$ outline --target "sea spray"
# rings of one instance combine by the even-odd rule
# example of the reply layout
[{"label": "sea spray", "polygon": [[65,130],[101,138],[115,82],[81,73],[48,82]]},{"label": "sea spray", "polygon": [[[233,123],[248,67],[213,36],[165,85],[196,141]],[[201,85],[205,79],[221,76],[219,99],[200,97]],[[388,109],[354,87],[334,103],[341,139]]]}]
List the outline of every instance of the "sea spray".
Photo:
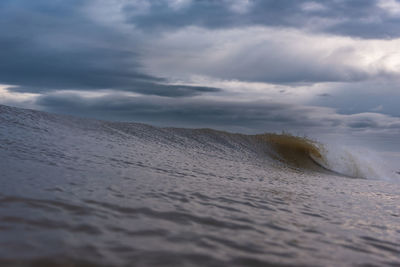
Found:
[{"label": "sea spray", "polygon": [[271,134],[267,133],[265,134],[255,135],[256,139],[267,147],[267,155],[292,167],[319,172],[329,171],[349,177],[358,178],[388,180],[393,180],[388,166],[384,164],[382,159],[374,152],[365,148],[359,147],[343,146],[338,144],[328,143],[324,143],[304,137],[299,137],[284,133],[282,134]]},{"label": "sea spray", "polygon": [[328,169],[346,176],[357,178],[392,180],[394,179],[390,172],[388,167],[378,155],[372,151],[365,148],[358,147],[344,146],[336,144],[319,144],[319,148],[322,156],[322,160],[314,158],[321,165]]}]

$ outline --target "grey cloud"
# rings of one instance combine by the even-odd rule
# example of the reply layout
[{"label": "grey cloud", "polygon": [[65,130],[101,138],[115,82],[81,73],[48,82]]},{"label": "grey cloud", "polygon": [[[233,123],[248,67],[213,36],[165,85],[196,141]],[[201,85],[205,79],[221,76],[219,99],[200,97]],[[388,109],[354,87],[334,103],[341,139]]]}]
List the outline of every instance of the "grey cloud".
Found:
[{"label": "grey cloud", "polygon": [[294,118],[290,111],[290,105],[271,103],[264,103],[256,102],[248,103],[198,100],[190,99],[167,99],[160,97],[122,97],[117,95],[93,99],[82,98],[73,94],[51,94],[53,95],[41,96],[36,103],[48,110],[58,112],[71,112],[75,115],[85,114],[94,117],[115,120],[137,121],[174,126],[186,126],[195,127],[212,126],[217,128],[232,127],[237,127],[262,128],[267,123],[272,123],[284,125],[294,125],[299,126],[304,124],[309,126],[315,124],[310,121],[304,121],[299,113]]},{"label": "grey cloud", "polygon": [[356,121],[348,123],[347,125],[352,128],[375,128],[379,125],[376,122],[369,119],[363,119],[365,120]]},{"label": "grey cloud", "polygon": [[[365,67],[358,63],[364,60],[357,49],[363,44],[348,38],[326,37],[318,35],[312,35],[297,31],[269,29],[256,27],[225,31],[214,31],[198,28],[188,28],[155,38],[148,47],[142,63],[157,73],[162,73],[167,76],[178,77],[187,77],[194,74],[207,76],[219,79],[263,82],[281,84],[309,83],[346,81],[351,82],[365,80],[379,76],[387,75],[384,68],[384,64],[375,64],[382,69]],[[371,47],[370,41],[365,41],[367,47]],[[168,47],[168,54],[163,50]]]},{"label": "grey cloud", "polygon": [[140,13],[136,12],[137,7],[127,4],[124,10],[128,21],[145,30],[159,30],[172,29],[192,25],[210,28],[220,28],[256,25],[266,25],[274,27],[293,27],[334,33],[340,35],[355,36],[365,38],[391,38],[400,36],[400,29],[398,25],[400,18],[391,16],[377,6],[378,1],[367,0],[332,1],[326,0],[314,1],[323,8],[309,9],[303,7],[312,1],[302,0],[251,0],[248,9],[242,12],[238,12],[231,7],[236,1],[221,1],[203,0],[191,1],[191,4],[178,9],[170,6],[167,1],[157,0],[151,2],[148,12]]},{"label": "grey cloud", "polygon": [[59,89],[67,89],[70,91],[82,91],[102,89],[116,89],[120,91],[129,91],[139,93],[145,95],[154,95],[168,97],[190,97],[199,95],[203,93],[209,93],[218,92],[222,90],[214,87],[198,86],[176,85],[163,84],[156,82],[149,82],[137,80],[133,80],[130,84],[125,87],[121,86],[117,87],[113,86],[103,88],[102,86],[94,87],[61,87],[63,86],[48,87],[47,83],[43,86],[33,87],[35,86],[17,86],[8,88],[8,90],[15,92],[24,93],[45,93],[55,91]]},{"label": "grey cloud", "polygon": [[[96,22],[86,13],[84,7],[102,3],[95,0],[72,0],[67,3],[60,0],[2,0],[0,6],[0,83],[15,85],[12,90],[20,92],[45,92],[63,89],[74,90],[88,90],[113,89],[155,95],[175,97],[197,95],[209,92],[216,92],[220,89],[203,86],[169,85],[167,79],[146,72],[140,62],[145,61],[145,50],[163,36],[169,35],[158,32],[155,38],[146,30],[184,27],[194,25],[211,28],[232,27],[255,25],[306,27],[307,21],[312,18],[342,18],[340,23],[349,23],[353,21],[364,21],[365,16],[383,16],[383,11],[376,7],[376,3],[372,1],[319,1],[325,8],[313,10],[303,10],[302,7],[307,1],[279,1],[275,0],[261,1],[249,1],[248,9],[241,12],[231,7],[241,1],[228,0],[218,1],[204,0],[192,1],[187,5],[180,8],[172,7],[167,0],[142,1],[151,8],[143,12],[137,12],[138,7],[133,7],[132,3],[138,1],[127,1],[123,11],[128,21],[146,32],[142,35],[134,31],[121,33],[118,24],[107,25]],[[272,36],[268,43],[255,43],[233,52],[228,53],[229,57],[212,59],[207,66],[209,50],[196,50],[197,46],[187,45],[192,51],[177,55],[171,46],[162,44],[150,53],[164,58],[162,62],[156,62],[156,67],[166,63],[162,68],[175,70],[179,73],[199,74],[224,79],[234,79],[275,83],[308,83],[334,81],[356,81],[368,79],[371,75],[363,70],[332,63],[335,59],[345,57],[346,53],[328,57],[324,55],[310,55],[297,50],[290,51],[290,45],[282,46],[278,37]],[[382,23],[389,19],[395,24],[396,18],[386,16]],[[184,58],[191,53],[191,58],[202,58],[191,63],[190,58]],[[177,77],[176,72],[164,77]],[[218,47],[213,47],[213,51],[217,51]],[[204,35],[197,38],[208,38]]]},{"label": "grey cloud", "polygon": [[118,120],[142,122],[165,126],[192,127],[211,127],[219,129],[246,132],[277,131],[293,131],[297,133],[313,133],[317,131],[333,132],[353,129],[357,131],[363,130],[392,131],[399,131],[400,119],[376,113],[365,113],[348,115],[338,114],[332,109],[317,107],[259,101],[245,102],[210,101],[190,99],[168,99],[161,97],[126,97],[114,95],[93,99],[80,97],[74,94],[51,94],[39,97],[36,104],[49,111],[94,117],[112,120]]},{"label": "grey cloud", "polygon": [[399,102],[400,102],[399,79],[380,79],[373,81],[358,82],[349,84],[350,83],[335,84],[334,91],[330,92],[330,97],[321,97],[317,96],[306,104],[312,105],[329,107],[337,109],[339,113],[346,114],[350,114],[374,111],[396,117],[400,117]]},{"label": "grey cloud", "polygon": [[175,97],[196,95],[205,92],[214,92],[219,90],[215,88],[168,85],[165,79],[146,74],[139,63],[140,58],[136,51],[137,47],[135,38],[131,36],[125,36],[114,29],[97,23],[89,19],[88,15],[83,11],[83,6],[95,3],[89,0],[73,0],[68,2],[56,0],[2,0],[0,6],[0,83],[4,84],[17,85],[12,90],[22,92],[42,92],[62,89],[81,90],[115,89],[150,94]]}]

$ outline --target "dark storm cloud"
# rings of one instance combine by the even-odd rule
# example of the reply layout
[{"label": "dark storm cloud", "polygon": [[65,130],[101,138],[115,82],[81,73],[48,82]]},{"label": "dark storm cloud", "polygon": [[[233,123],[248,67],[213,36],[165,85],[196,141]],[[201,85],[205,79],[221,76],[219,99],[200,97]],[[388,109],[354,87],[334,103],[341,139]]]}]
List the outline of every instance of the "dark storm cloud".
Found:
[{"label": "dark storm cloud", "polygon": [[113,89],[166,96],[190,96],[208,92],[219,91],[215,88],[167,85],[164,79],[145,74],[138,62],[139,56],[135,51],[135,39],[131,36],[124,36],[114,29],[94,22],[82,8],[95,2],[87,0],[73,0],[69,1],[51,0],[1,0],[0,5],[0,83],[15,85],[12,90],[22,92],[42,92],[62,89],[81,90]]},{"label": "dark storm cloud", "polygon": [[[112,89],[172,97],[197,95],[207,92],[216,92],[220,89],[206,87],[167,85],[167,79],[146,73],[140,63],[143,55],[140,51],[147,42],[152,42],[151,38],[145,34],[139,38],[137,32],[121,32],[117,23],[106,24],[97,22],[91,18],[85,7],[105,9],[104,3],[93,0],[72,0],[67,2],[59,0],[1,0],[0,5],[0,84],[16,85],[11,90],[21,92],[44,92],[64,89],[73,90],[87,90]],[[211,29],[255,25],[282,26],[307,28],[314,19],[331,19],[339,22],[325,26],[319,30],[347,34],[346,31],[353,31],[362,36],[389,36],[396,35],[400,28],[394,26],[399,20],[388,15],[373,1],[320,1],[314,4],[301,0],[297,1],[257,0],[247,2],[231,0],[215,1],[207,0],[189,1],[181,6],[172,5],[172,1],[156,0],[154,1],[127,1],[122,10],[126,20],[145,32],[152,30],[176,29],[191,25],[195,25]],[[239,58],[239,64],[233,64],[228,61],[215,62],[214,67],[206,66],[202,74],[215,75],[223,79],[236,79],[279,83],[365,80],[369,76],[363,71],[343,68],[337,69],[331,64],[305,64],[301,59],[301,53],[284,57],[288,52],[280,46],[277,39],[277,45],[271,44],[267,47],[265,55],[260,64],[259,55],[254,56],[255,61]],[[173,56],[166,46],[158,49],[161,54]],[[251,51],[247,50],[242,55],[252,55]],[[139,12],[141,5],[145,5],[144,11]],[[368,21],[371,16],[378,19]]]},{"label": "dark storm cloud", "polygon": [[137,5],[127,4],[124,10],[128,21],[146,30],[169,29],[192,25],[210,28],[219,28],[256,25],[264,25],[276,27],[290,27],[311,29],[343,35],[367,38],[390,38],[400,36],[399,17],[392,16],[378,6],[378,1],[368,0],[329,1],[281,0],[250,0],[246,8],[243,1],[227,0],[223,1],[203,0],[191,1],[191,4],[184,5],[180,8],[172,7],[168,1],[157,0],[151,2],[148,12],[138,14]]},{"label": "dark storm cloud", "polygon": [[366,129],[376,129],[381,131],[390,130],[398,131],[400,127],[400,119],[374,113],[364,113],[349,115],[338,114],[332,109],[317,107],[309,107],[292,104],[275,103],[258,101],[246,102],[207,101],[196,99],[168,99],[161,97],[151,97],[147,96],[137,97],[126,97],[115,95],[111,95],[99,98],[83,98],[75,94],[51,94],[42,96],[37,100],[36,104],[50,111],[75,115],[85,114],[91,117],[122,121],[120,120],[151,123],[164,126],[209,127],[220,129],[247,132],[274,131],[286,130],[304,133],[312,133],[317,129],[330,132],[351,129],[358,131]]},{"label": "dark storm cloud", "polygon": [[157,97],[124,97],[116,95],[93,99],[80,97],[74,94],[55,94],[51,95],[44,95],[38,99],[37,104],[44,107],[48,110],[56,112],[66,112],[70,111],[74,114],[87,114],[93,117],[121,120],[136,121],[150,121],[154,123],[161,123],[165,124],[172,123],[176,125],[180,123],[193,126],[210,125],[219,126],[223,125],[234,126],[253,127],[257,125],[261,128],[267,122],[272,123],[311,126],[316,126],[313,122],[305,120],[306,114],[299,113],[294,117],[291,111],[291,105],[274,103],[251,102],[249,103],[195,100],[176,100]]}]

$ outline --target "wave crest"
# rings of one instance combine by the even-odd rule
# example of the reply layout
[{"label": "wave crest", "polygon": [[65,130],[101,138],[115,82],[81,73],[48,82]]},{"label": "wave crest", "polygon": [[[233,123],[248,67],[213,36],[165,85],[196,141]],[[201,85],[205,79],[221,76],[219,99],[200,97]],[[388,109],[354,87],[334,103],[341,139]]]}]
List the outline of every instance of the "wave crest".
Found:
[{"label": "wave crest", "polygon": [[326,167],[321,163],[325,160],[322,153],[322,145],[307,138],[294,136],[287,134],[271,134],[267,134],[255,135],[256,140],[265,144],[270,148],[269,152],[270,156],[289,165],[297,168],[308,169],[316,171],[325,171]]},{"label": "wave crest", "polygon": [[286,134],[263,134],[261,135],[254,135],[257,141],[267,145],[269,149],[269,155],[273,158],[287,164],[292,167],[321,172],[329,172],[355,178],[380,179],[384,179],[389,176],[385,173],[384,168],[380,168],[379,160],[367,151],[358,151],[345,147],[329,145],[323,144],[304,137],[299,137]]}]

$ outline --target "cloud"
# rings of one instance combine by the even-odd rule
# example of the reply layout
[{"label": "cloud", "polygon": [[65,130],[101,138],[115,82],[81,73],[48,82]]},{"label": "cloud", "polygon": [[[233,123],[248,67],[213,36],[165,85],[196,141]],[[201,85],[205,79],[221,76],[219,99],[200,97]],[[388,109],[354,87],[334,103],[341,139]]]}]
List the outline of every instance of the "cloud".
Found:
[{"label": "cloud", "polygon": [[[302,31],[290,29],[279,29],[268,27],[252,27],[224,30],[212,30],[195,27],[189,27],[159,36],[150,43],[144,52],[143,63],[149,71],[172,77],[188,78],[192,75],[202,75],[222,79],[285,84],[292,83],[349,82],[354,82],[372,79],[379,77],[400,77],[400,57],[398,51],[400,44],[400,39],[386,40],[366,40],[320,34],[313,34]],[[164,53],[167,48],[169,53]]]},{"label": "cloud", "polygon": [[[136,92],[145,95],[154,95],[168,97],[191,97],[199,95],[206,93],[213,93],[221,91],[221,89],[213,87],[203,86],[191,86],[183,85],[163,84],[156,82],[149,82],[143,81],[139,80],[134,80],[129,83],[125,87],[120,84],[118,87],[115,85],[110,85],[110,87],[104,87],[100,85],[95,87],[86,86],[76,87],[63,86],[58,85],[54,85],[54,87],[50,87],[46,80],[44,84],[36,86],[15,86],[7,87],[8,91],[20,93],[43,93],[55,91],[66,91],[63,89],[67,89],[67,91],[88,91],[86,90],[104,91],[100,89],[109,89],[121,91]],[[79,84],[75,85],[78,86]]]},{"label": "cloud", "polygon": [[135,35],[126,36],[112,28],[98,23],[90,18],[84,11],[84,6],[94,4],[91,0],[74,0],[69,2],[42,0],[33,1],[23,0],[5,0],[0,2],[0,83],[15,85],[12,90],[22,92],[43,92],[66,89],[75,90],[87,90],[114,89],[173,97],[197,95],[206,92],[217,92],[216,88],[169,85],[166,79],[146,74],[142,69],[140,62],[140,56],[137,52],[138,47]]},{"label": "cloud", "polygon": [[[173,97],[191,96],[220,91],[207,85],[192,86],[187,76],[204,75],[219,79],[281,83],[351,82],[365,80],[378,75],[399,75],[398,39],[389,41],[361,40],[322,34],[307,33],[309,19],[335,19],[352,15],[352,21],[367,14],[385,13],[382,7],[367,0],[357,7],[349,1],[238,1],[234,0],[212,1],[167,0],[145,1],[112,0],[106,4],[104,0],[74,0],[70,2],[42,0],[33,1],[23,0],[3,0],[0,6],[0,83],[16,85],[13,90],[21,92],[44,92],[58,90],[94,90],[111,89]],[[180,79],[187,83],[171,85],[170,81]],[[154,34],[150,31],[153,27],[164,30]],[[125,28],[131,22],[133,27]]]},{"label": "cloud", "polygon": [[322,94],[317,94],[317,96],[322,97],[330,97],[331,95],[327,93],[320,93]]},{"label": "cloud", "polygon": [[396,17],[400,16],[400,4],[398,1],[394,0],[378,0],[378,7],[385,11],[386,12],[390,15]]},{"label": "cloud", "polygon": [[[52,111],[88,115],[116,120],[134,120],[179,126],[194,126],[236,129],[245,131],[291,129],[328,129],[356,131],[398,131],[397,119],[388,115],[399,116],[397,86],[400,76],[400,31],[397,10],[398,1],[386,0],[317,1],[293,0],[223,0],[219,1],[203,0],[72,0],[67,2],[60,0],[1,0],[0,6],[0,83],[13,85],[1,91],[2,102],[21,103]],[[366,111],[378,111],[387,115],[377,116]],[[389,85],[393,90],[384,91]]]},{"label": "cloud", "polygon": [[283,130],[309,134],[319,132],[327,132],[325,133],[358,131],[395,132],[400,131],[400,118],[393,117],[376,113],[338,114],[334,109],[321,107],[263,101],[230,101],[194,99],[169,99],[153,96],[125,96],[114,94],[97,97],[83,97],[76,94],[53,94],[39,96],[36,104],[50,111],[95,117],[104,119],[144,122],[165,126],[206,127],[211,127],[219,129],[246,132],[279,131]]},{"label": "cloud", "polygon": [[323,4],[316,2],[311,1],[309,2],[304,2],[301,6],[302,10],[306,11],[307,12],[314,12],[326,10],[326,8]]},{"label": "cloud", "polygon": [[12,92],[6,89],[10,86],[0,85],[0,104],[4,104],[23,108],[30,108],[32,109],[37,108],[35,105],[36,98],[39,94],[25,93],[24,94]]},{"label": "cloud", "polygon": [[399,103],[400,101],[399,80],[385,79],[360,82],[350,84],[346,83],[337,83],[324,88],[325,92],[329,93],[330,97],[319,97],[317,92],[317,96],[313,98],[309,98],[302,103],[306,105],[314,105],[334,108],[342,114],[351,114],[372,111],[397,117],[400,117]]},{"label": "cloud", "polygon": [[188,1],[184,8],[174,8],[169,1],[156,0],[147,6],[147,12],[141,13],[136,12],[136,5],[126,2],[123,12],[129,22],[146,31],[168,30],[190,26],[195,26],[212,29],[230,28],[255,25],[277,27],[289,27],[348,36],[367,38],[392,38],[400,36],[400,29],[395,25],[399,23],[399,18],[393,15],[398,5],[396,0],[382,0],[378,1],[368,0],[335,1],[325,0],[320,1],[292,0],[287,1],[275,0],[260,0],[238,1],[231,0],[211,1]]}]

